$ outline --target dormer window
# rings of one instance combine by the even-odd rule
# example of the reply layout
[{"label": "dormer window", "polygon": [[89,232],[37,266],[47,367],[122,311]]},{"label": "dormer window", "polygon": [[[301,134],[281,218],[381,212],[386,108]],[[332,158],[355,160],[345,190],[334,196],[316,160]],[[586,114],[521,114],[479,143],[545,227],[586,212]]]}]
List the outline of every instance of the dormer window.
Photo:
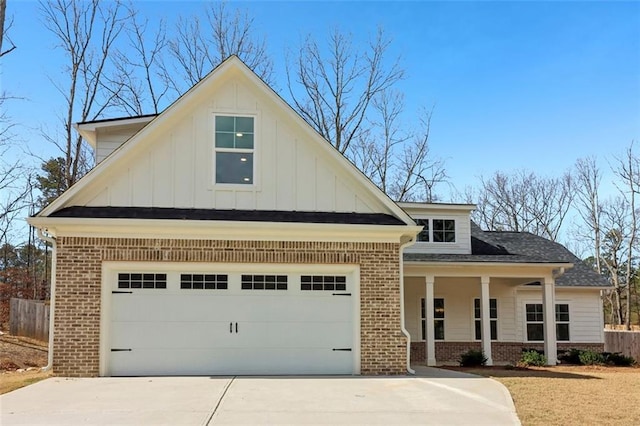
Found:
[{"label": "dormer window", "polygon": [[223,116],[215,116],[215,184],[253,184],[254,178],[254,166],[253,162],[254,146],[254,117]]},{"label": "dormer window", "polygon": [[423,230],[417,235],[417,242],[423,242],[450,243],[456,243],[456,237],[455,220],[449,219],[416,219],[415,221],[417,225],[423,226]]}]

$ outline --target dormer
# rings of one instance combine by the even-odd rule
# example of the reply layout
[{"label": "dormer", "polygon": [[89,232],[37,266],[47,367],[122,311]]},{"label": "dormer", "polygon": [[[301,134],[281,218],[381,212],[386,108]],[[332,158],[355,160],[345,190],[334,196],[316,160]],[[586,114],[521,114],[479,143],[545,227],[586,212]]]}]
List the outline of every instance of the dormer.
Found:
[{"label": "dormer", "polygon": [[472,204],[415,203],[402,202],[397,204],[413,218],[417,225],[423,226],[423,230],[418,234],[416,243],[405,250],[407,252],[440,253],[447,254],[471,254],[471,225],[470,214],[477,207]]},{"label": "dormer", "polygon": [[96,165],[103,161],[104,159],[144,127],[158,115],[153,114],[140,116],[89,121],[76,124],[76,128],[79,133],[90,145],[93,149],[94,155],[94,160]]}]

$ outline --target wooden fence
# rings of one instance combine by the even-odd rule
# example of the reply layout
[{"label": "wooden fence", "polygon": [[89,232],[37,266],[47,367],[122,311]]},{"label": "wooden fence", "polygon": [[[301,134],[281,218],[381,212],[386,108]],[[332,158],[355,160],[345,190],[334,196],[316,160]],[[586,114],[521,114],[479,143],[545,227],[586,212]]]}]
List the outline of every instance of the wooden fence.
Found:
[{"label": "wooden fence", "polygon": [[636,361],[640,362],[640,331],[619,331],[605,330],[605,346],[604,348],[606,352],[619,352],[627,356],[633,357]]},{"label": "wooden fence", "polygon": [[42,301],[12,298],[10,302],[10,334],[17,336],[29,337],[37,340],[48,341],[49,331],[49,317],[50,313],[49,304]]}]

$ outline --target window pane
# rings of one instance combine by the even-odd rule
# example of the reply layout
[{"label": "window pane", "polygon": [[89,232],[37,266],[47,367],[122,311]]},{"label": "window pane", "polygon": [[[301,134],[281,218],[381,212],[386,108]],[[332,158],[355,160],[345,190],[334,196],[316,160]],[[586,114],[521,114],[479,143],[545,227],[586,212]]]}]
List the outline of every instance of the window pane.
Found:
[{"label": "window pane", "polygon": [[249,184],[253,183],[253,154],[247,153],[238,153],[216,152],[216,183]]},{"label": "window pane", "polygon": [[556,321],[569,322],[569,308],[568,304],[557,304],[556,307]]},{"label": "window pane", "polygon": [[434,336],[435,340],[444,340],[444,320],[434,320]]},{"label": "window pane", "polygon": [[215,128],[216,132],[220,131],[231,132],[231,133],[235,131],[234,126],[234,117],[222,116],[215,116]]},{"label": "window pane", "polygon": [[474,299],[474,318],[478,319],[481,318],[481,312],[480,299]]},{"label": "window pane", "polygon": [[527,340],[532,341],[543,341],[544,339],[543,324],[535,323],[537,324],[527,324]]},{"label": "window pane", "polygon": [[236,132],[247,133],[254,133],[254,121],[252,117],[237,117],[235,118],[236,122],[235,129]]},{"label": "window pane", "polygon": [[421,317],[422,319],[426,318],[425,305],[425,298],[421,299]]},{"label": "window pane", "polygon": [[425,219],[419,219],[415,221],[418,226],[424,226],[423,230],[419,233],[417,237],[417,241],[425,242],[429,242],[429,220]]},{"label": "window pane", "polygon": [[444,318],[444,299],[440,298],[436,298],[435,300],[434,298],[434,318]]},{"label": "window pane", "polygon": [[481,340],[481,322],[480,320],[476,320],[475,323],[475,339],[477,340]]},{"label": "window pane", "polygon": [[234,134],[232,133],[216,132],[215,137],[215,146],[218,148],[234,148]]},{"label": "window pane", "polygon": [[242,149],[253,149],[253,134],[241,133],[236,133],[235,136],[235,148]]},{"label": "window pane", "polygon": [[493,340],[497,340],[497,321],[492,321],[490,322],[491,334],[491,339]]},{"label": "window pane", "polygon": [[558,341],[568,341],[570,340],[569,333],[569,324],[564,323],[562,324],[556,324],[556,337]]}]

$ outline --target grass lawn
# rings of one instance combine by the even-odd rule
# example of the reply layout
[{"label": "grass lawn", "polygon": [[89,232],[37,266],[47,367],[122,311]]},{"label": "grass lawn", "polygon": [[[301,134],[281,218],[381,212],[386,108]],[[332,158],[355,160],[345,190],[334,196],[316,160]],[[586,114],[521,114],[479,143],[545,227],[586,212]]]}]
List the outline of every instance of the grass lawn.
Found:
[{"label": "grass lawn", "polygon": [[553,367],[522,369],[508,369],[493,367],[474,369],[462,369],[463,371],[492,378],[504,384],[511,393],[519,417],[523,425],[640,425],[640,368],[621,367],[559,366]]},{"label": "grass lawn", "polygon": [[8,372],[0,374],[0,395],[14,390],[53,376],[51,372],[43,372],[39,370],[20,372]]}]

